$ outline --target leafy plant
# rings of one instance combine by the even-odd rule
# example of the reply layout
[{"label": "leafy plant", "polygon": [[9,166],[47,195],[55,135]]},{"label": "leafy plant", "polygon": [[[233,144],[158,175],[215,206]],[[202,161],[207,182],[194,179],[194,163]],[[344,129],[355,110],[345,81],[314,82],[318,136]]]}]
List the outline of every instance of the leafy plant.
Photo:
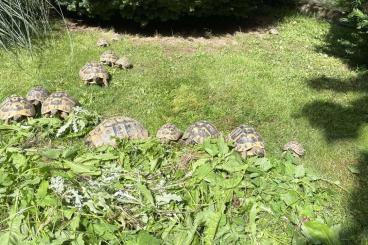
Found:
[{"label": "leafy plant", "polygon": [[[0,238],[8,244],[61,244],[66,242],[73,244],[100,244],[105,241],[111,244],[166,244],[210,244],[279,243],[285,243],[297,235],[300,239],[324,242],[335,242],[337,230],[325,222],[325,209],[329,211],[334,192],[301,165],[296,165],[290,161],[264,158],[260,159],[254,158],[244,161],[224,139],[206,141],[203,145],[195,147],[197,158],[184,166],[180,166],[180,161],[185,151],[175,147],[161,144],[154,140],[142,142],[121,141],[116,148],[108,147],[92,150],[85,147],[59,145],[55,148],[23,148],[23,142],[31,133],[40,130],[33,128],[36,124],[18,125],[4,126],[0,133],[3,142],[0,152]],[[84,111],[80,110],[70,117],[63,132],[66,136],[75,135],[70,122],[81,120]],[[6,130],[20,133],[21,137],[16,137]],[[84,125],[91,125],[95,123],[94,119]]]}]

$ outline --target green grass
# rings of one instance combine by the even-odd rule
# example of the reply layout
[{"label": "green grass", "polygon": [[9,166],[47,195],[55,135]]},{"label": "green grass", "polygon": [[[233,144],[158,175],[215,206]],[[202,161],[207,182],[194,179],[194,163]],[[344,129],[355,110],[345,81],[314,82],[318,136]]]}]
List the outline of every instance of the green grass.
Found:
[{"label": "green grass", "polygon": [[[96,47],[97,39],[112,33],[95,30],[71,32],[71,43],[68,34],[58,33],[54,40],[40,53],[36,54],[31,58],[25,53],[15,57],[6,53],[1,53],[0,72],[0,99],[12,94],[24,95],[31,87],[40,84],[52,91],[65,90],[78,99],[87,108],[96,111],[106,117],[117,114],[131,116],[143,122],[153,135],[162,124],[169,122],[175,123],[183,130],[195,121],[205,119],[212,121],[225,135],[240,124],[245,123],[256,127],[265,140],[268,154],[274,156],[281,156],[281,146],[292,138],[300,141],[305,146],[307,153],[301,162],[332,180],[339,180],[342,186],[350,191],[355,190],[355,178],[348,170],[347,165],[357,164],[368,141],[368,128],[364,121],[364,113],[368,112],[364,89],[359,89],[359,73],[348,67],[343,60],[325,54],[317,48],[327,45],[324,41],[331,24],[308,17],[294,16],[287,18],[278,25],[279,35],[244,33],[240,32],[230,36],[215,37],[190,41],[180,38],[139,38],[125,34],[121,41],[113,43],[109,49],[130,57],[135,67],[129,71],[109,69],[113,76],[110,87],[104,88],[95,86],[85,87],[79,78],[78,71],[87,61],[96,60],[104,50]],[[346,194],[336,198],[337,206],[348,207],[351,201]],[[327,89],[315,89],[323,83],[327,83]],[[332,78],[336,83],[335,90],[330,87]]]}]

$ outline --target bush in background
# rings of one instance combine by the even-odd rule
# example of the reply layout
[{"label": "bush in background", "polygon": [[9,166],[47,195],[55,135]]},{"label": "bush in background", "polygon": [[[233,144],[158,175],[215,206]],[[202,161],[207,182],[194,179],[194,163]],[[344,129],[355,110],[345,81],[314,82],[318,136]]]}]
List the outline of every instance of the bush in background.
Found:
[{"label": "bush in background", "polygon": [[276,1],[266,0],[195,0],[123,0],[105,1],[107,0],[60,0],[61,5],[65,6],[68,10],[81,15],[100,18],[106,20],[110,19],[114,16],[119,16],[126,19],[132,19],[137,22],[144,23],[154,20],[164,21],[177,19],[183,16],[205,17],[210,16],[226,16],[245,17],[254,12],[262,8],[265,4],[270,3],[274,5],[281,4],[290,4],[295,0],[278,0]]}]

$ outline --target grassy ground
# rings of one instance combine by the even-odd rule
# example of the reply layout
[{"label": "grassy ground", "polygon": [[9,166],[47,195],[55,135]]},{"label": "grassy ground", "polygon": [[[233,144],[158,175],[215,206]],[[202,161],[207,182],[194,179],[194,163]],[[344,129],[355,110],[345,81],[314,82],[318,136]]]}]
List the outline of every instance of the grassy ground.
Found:
[{"label": "grassy ground", "polygon": [[[324,41],[331,25],[326,22],[300,16],[288,17],[278,24],[279,35],[257,32],[237,32],[230,35],[212,36],[208,38],[152,37],[141,37],[130,35],[124,35],[121,41],[113,43],[110,49],[120,54],[127,55],[134,62],[134,69],[127,71],[109,69],[112,74],[111,86],[107,88],[85,87],[78,77],[78,71],[88,61],[97,60],[103,50],[95,46],[98,37],[112,37],[112,31],[89,28],[71,32],[70,37],[66,34],[58,34],[45,50],[31,58],[26,54],[22,54],[16,59],[11,55],[2,52],[0,66],[0,99],[12,94],[25,94],[32,86],[40,84],[51,90],[65,90],[77,98],[87,108],[97,111],[106,117],[117,114],[127,115],[142,121],[153,135],[163,123],[172,122],[184,129],[197,120],[206,119],[211,121],[225,134],[243,122],[255,126],[263,136],[267,146],[268,154],[276,156],[281,154],[281,146],[289,140],[295,139],[303,143],[308,153],[302,162],[332,180],[339,180],[342,186],[351,191],[356,189],[355,178],[348,170],[348,165],[357,164],[368,140],[368,128],[364,122],[368,109],[363,80],[358,72],[345,64],[343,60],[328,55],[319,48],[327,45]],[[346,194],[335,201],[343,208],[351,204]]]}]

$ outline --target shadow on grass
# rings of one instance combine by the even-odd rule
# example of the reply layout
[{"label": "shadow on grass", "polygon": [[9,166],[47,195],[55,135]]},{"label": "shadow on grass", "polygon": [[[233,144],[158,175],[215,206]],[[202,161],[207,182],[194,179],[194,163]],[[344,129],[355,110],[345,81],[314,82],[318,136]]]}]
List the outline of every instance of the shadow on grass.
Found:
[{"label": "shadow on grass", "polygon": [[324,46],[318,47],[319,51],[325,52],[326,54],[340,58],[350,66],[354,68],[359,67],[368,67],[368,33],[359,32],[351,27],[339,24],[340,23],[332,23],[328,34],[325,39],[326,43]]},{"label": "shadow on grass", "polygon": [[360,92],[364,91],[368,92],[368,72],[364,72],[366,73],[362,73],[359,77],[346,80],[342,81],[340,79],[332,78],[331,78],[324,76],[308,81],[308,85],[312,88],[318,90],[329,90],[339,92],[348,92],[353,91]]},{"label": "shadow on grass", "polygon": [[343,139],[356,139],[359,135],[359,130],[364,123],[368,121],[368,97],[364,97],[355,101],[349,106],[344,106],[328,101],[315,101],[304,106],[302,110],[302,115],[307,117],[312,127],[319,128],[323,131],[325,138],[331,143],[336,140]]},{"label": "shadow on grass", "polygon": [[[368,94],[354,101],[349,105],[343,105],[330,101],[318,100],[305,105],[301,111],[302,116],[308,119],[312,127],[317,128],[322,130],[327,141],[331,144],[340,139],[355,139],[359,137],[360,130],[368,121]],[[353,192],[348,194],[349,196],[347,211],[351,216],[347,222],[347,226],[342,228],[341,237],[342,244],[368,244],[368,181],[367,177],[368,171],[368,151],[362,153],[354,167],[360,173],[354,177],[354,188]],[[317,90],[330,90],[339,93],[344,93],[352,91],[361,92],[368,92],[368,73],[361,73],[356,79],[340,80],[332,78],[322,77],[308,81],[309,86]]]},{"label": "shadow on grass", "polygon": [[366,176],[368,175],[368,151],[363,151],[357,165],[356,164],[356,169],[359,173],[354,176],[355,186],[354,192],[350,193],[349,207],[349,211],[354,218],[350,226],[344,227],[340,235],[342,244],[368,244],[368,184],[368,180]]}]

